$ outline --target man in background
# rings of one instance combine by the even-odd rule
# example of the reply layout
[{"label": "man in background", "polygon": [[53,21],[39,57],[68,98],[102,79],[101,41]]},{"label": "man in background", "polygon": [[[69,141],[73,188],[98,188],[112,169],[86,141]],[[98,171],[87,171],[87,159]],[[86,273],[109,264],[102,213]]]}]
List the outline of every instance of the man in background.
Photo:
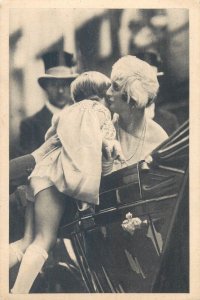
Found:
[{"label": "man in background", "polygon": [[41,146],[44,141],[44,136],[51,124],[51,121],[53,114],[58,112],[66,105],[71,105],[73,102],[70,95],[70,84],[78,75],[75,71],[75,63],[73,59],[73,55],[69,53],[65,52],[47,52],[42,57],[44,64],[45,70],[45,74],[39,77],[38,80],[39,85],[43,88],[46,93],[47,97],[44,107],[42,109],[32,116],[27,118],[21,122],[20,129],[20,149],[21,154],[25,154],[30,153],[36,149]]}]

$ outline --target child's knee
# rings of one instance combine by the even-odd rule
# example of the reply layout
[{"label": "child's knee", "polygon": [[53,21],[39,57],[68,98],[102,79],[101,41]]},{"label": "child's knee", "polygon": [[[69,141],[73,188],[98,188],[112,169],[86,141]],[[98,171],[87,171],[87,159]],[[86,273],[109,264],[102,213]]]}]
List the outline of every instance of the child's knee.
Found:
[{"label": "child's knee", "polygon": [[52,248],[53,248],[56,243],[57,238],[56,236],[52,234],[53,235],[49,234],[47,235],[42,234],[38,234],[37,236],[36,234],[36,237],[34,241],[35,242],[45,249],[47,251],[48,251]]},{"label": "child's knee", "polygon": [[26,249],[33,241],[33,235],[26,234],[21,241],[22,241],[23,247]]}]

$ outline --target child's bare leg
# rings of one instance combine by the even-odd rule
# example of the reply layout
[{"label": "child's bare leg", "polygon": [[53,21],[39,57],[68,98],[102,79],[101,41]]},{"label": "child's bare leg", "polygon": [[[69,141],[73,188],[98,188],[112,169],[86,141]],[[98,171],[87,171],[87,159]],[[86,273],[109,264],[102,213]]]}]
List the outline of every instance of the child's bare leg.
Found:
[{"label": "child's bare leg", "polygon": [[12,290],[12,293],[28,293],[36,277],[40,271],[42,267],[48,256],[48,252],[53,245],[55,244],[57,236],[57,232],[62,215],[64,211],[65,205],[65,196],[57,191],[56,187],[51,187],[42,191],[36,195],[35,208],[35,237],[33,242],[27,249],[24,255],[15,284]]},{"label": "child's bare leg", "polygon": [[25,214],[25,226],[24,237],[21,239],[10,244],[9,247],[9,268],[11,268],[22,260],[24,252],[31,243],[33,239],[34,216],[34,203],[29,201],[28,200]]},{"label": "child's bare leg", "polygon": [[59,226],[65,207],[66,202],[65,195],[61,193],[53,186],[49,188],[42,191],[36,196],[35,209],[35,238],[33,243],[35,243],[39,246],[43,248],[48,252],[55,244],[57,237],[57,233]]}]

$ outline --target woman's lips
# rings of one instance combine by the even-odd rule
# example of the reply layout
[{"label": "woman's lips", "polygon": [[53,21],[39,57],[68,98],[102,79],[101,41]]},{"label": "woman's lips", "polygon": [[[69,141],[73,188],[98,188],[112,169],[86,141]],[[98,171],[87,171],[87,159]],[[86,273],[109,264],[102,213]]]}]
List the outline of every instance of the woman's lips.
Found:
[{"label": "woman's lips", "polygon": [[106,101],[109,107],[110,106],[111,106],[113,102],[112,98],[111,97],[107,98],[107,101]]}]

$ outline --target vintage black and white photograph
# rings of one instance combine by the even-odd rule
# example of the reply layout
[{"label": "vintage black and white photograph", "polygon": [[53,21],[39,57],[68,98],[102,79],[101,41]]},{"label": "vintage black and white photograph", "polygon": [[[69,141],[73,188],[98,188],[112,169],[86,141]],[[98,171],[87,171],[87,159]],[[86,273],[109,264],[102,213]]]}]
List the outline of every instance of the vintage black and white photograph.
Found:
[{"label": "vintage black and white photograph", "polygon": [[189,8],[137,8],[68,8],[63,8],[9,8],[9,205],[9,294],[23,294],[152,293],[190,293],[189,226],[189,83],[189,29],[190,23]]}]

